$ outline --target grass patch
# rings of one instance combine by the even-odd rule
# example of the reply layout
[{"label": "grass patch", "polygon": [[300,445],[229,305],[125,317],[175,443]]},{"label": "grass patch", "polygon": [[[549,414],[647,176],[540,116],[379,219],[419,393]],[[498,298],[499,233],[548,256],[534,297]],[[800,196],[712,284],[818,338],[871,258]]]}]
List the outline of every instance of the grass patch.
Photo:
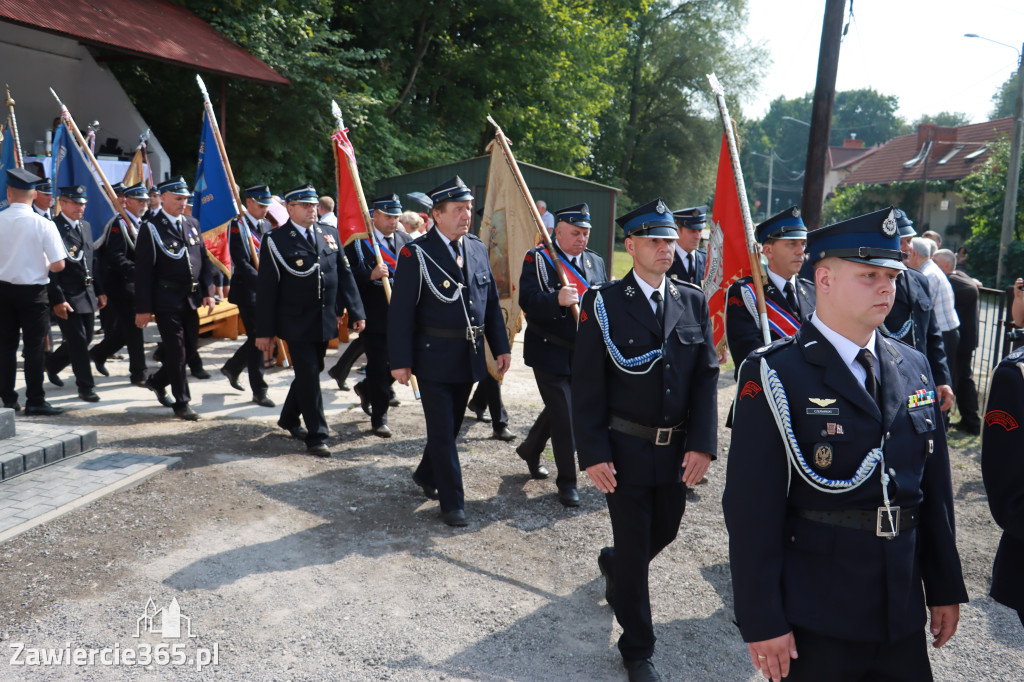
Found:
[{"label": "grass patch", "polygon": [[612,264],[612,277],[617,280],[623,278],[629,271],[632,267],[632,257],[626,251],[622,243],[616,243],[613,255]]}]

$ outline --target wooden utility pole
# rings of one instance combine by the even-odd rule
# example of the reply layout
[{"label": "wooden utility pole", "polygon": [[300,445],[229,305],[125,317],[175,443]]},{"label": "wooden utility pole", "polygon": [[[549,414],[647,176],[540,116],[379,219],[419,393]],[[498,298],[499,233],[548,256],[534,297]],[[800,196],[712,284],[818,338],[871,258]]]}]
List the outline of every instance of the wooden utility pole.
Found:
[{"label": "wooden utility pole", "polygon": [[815,93],[814,95],[802,198],[802,219],[809,229],[816,229],[820,226],[831,119],[835,95],[835,88],[846,0],[827,0],[821,37]]}]

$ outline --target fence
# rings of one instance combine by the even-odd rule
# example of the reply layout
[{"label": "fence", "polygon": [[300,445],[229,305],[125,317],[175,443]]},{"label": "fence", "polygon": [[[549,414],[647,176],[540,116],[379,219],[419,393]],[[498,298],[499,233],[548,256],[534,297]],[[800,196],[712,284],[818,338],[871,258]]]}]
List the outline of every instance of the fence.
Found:
[{"label": "fence", "polygon": [[972,372],[977,386],[980,406],[983,411],[987,398],[988,384],[992,371],[999,361],[1017,347],[1021,345],[1020,341],[1014,342],[1010,337],[1010,333],[1014,328],[1010,314],[1010,305],[1012,301],[1012,290],[1000,290],[981,287],[979,298],[979,332],[978,345],[972,361]]}]

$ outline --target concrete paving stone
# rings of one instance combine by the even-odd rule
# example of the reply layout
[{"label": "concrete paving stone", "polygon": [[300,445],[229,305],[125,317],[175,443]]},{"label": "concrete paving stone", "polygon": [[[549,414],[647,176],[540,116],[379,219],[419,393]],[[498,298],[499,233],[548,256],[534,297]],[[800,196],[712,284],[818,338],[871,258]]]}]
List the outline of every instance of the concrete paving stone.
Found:
[{"label": "concrete paving stone", "polygon": [[44,457],[44,451],[38,447],[33,447],[30,452],[24,454],[23,457],[25,470],[28,471],[43,466],[45,462]]},{"label": "concrete paving stone", "polygon": [[52,510],[56,505],[51,504],[47,501],[43,502],[41,502],[15,515],[16,517],[20,517],[26,519],[30,519]]},{"label": "concrete paving stone", "polygon": [[0,408],[0,439],[5,439],[15,435],[16,431],[15,424],[15,415],[14,410],[9,408]]},{"label": "concrete paving stone", "polygon": [[78,454],[82,452],[81,439],[76,435],[69,437],[61,438],[64,448],[64,457],[67,458]]},{"label": "concrete paving stone", "polygon": [[72,431],[81,437],[83,451],[94,449],[98,444],[98,432],[94,429],[76,429]]},{"label": "concrete paving stone", "polygon": [[2,471],[2,479],[5,480],[24,472],[24,461],[20,453],[7,453],[5,454],[0,454],[0,471]]},{"label": "concrete paving stone", "polygon": [[64,455],[63,444],[59,442],[51,442],[44,445],[44,460],[46,464],[56,462],[62,459]]},{"label": "concrete paving stone", "polygon": [[69,492],[62,495],[55,496],[49,499],[49,502],[55,507],[60,507],[81,497],[81,494],[76,492]]}]

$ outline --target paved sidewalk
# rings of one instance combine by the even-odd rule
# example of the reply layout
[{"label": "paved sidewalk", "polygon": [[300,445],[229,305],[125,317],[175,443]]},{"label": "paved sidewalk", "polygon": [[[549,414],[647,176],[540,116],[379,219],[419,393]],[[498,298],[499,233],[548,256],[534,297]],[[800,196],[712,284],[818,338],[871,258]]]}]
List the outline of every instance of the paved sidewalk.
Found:
[{"label": "paved sidewalk", "polygon": [[0,485],[0,543],[5,541],[37,526],[87,504],[109,493],[133,486],[177,463],[181,458],[99,450],[95,450],[69,459],[64,459],[21,475]]}]

